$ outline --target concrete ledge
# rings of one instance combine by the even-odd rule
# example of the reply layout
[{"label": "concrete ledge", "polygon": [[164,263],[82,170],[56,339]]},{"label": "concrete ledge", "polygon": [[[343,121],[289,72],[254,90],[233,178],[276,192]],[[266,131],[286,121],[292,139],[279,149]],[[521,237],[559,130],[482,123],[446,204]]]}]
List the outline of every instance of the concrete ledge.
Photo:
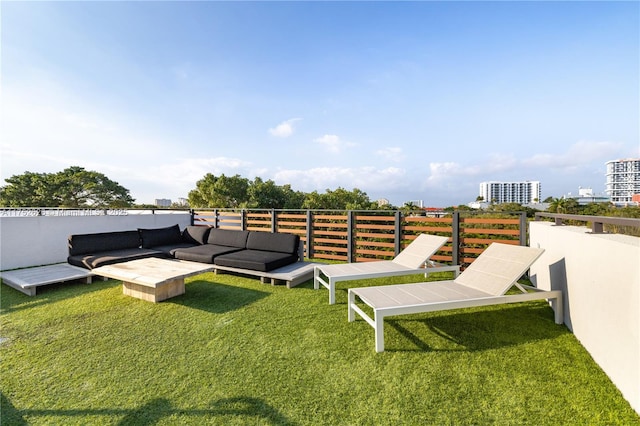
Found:
[{"label": "concrete ledge", "polygon": [[544,248],[545,252],[531,268],[530,274],[537,287],[547,290],[560,290],[564,293],[565,323],[634,408],[640,414],[640,238],[622,234],[595,234],[587,227],[558,225],[548,222],[530,222],[530,246]]},{"label": "concrete ledge", "polygon": [[259,277],[262,283],[270,283],[275,286],[278,282],[284,282],[289,289],[313,278],[314,268],[319,263],[307,262],[303,261],[294,263],[268,272],[258,271],[214,265],[214,272],[218,274],[218,271],[227,272],[231,272],[243,275],[247,275]]},{"label": "concrete ledge", "polygon": [[37,267],[0,272],[0,277],[3,283],[30,296],[36,295],[36,287],[45,285],[81,279],[86,279],[87,284],[91,282],[91,278],[94,274],[89,270],[70,265],[66,263],[57,264]]}]

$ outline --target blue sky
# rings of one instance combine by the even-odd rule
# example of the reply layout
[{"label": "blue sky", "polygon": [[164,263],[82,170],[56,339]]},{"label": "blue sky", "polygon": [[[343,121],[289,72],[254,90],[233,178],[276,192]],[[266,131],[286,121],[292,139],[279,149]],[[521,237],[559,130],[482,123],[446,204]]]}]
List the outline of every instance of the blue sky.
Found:
[{"label": "blue sky", "polygon": [[152,203],[155,198],[183,198],[206,173],[260,177],[304,192],[360,188],[374,200],[385,197],[398,206],[409,200],[423,200],[427,206],[451,206],[476,200],[480,181],[540,180],[543,198],[577,192],[579,186],[605,191],[605,161],[640,156],[640,4],[634,2],[1,2],[2,92],[1,179],[26,172],[57,172],[73,164],[101,172],[130,190],[138,203]]}]

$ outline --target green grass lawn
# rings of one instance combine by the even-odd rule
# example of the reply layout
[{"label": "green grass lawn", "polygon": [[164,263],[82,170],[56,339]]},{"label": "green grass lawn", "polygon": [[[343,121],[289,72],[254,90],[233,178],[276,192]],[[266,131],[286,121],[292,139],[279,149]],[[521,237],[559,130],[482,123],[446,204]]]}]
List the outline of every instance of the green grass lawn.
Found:
[{"label": "green grass lawn", "polygon": [[[585,425],[640,424],[640,418],[566,327],[554,324],[552,311],[544,302],[536,302],[397,317],[385,323],[385,353],[375,353],[373,329],[362,320],[347,323],[346,288],[366,283],[339,283],[336,305],[328,305],[327,290],[314,290],[311,281],[292,289],[262,284],[256,279],[208,273],[188,279],[184,295],[155,304],[124,296],[120,282],[112,280],[87,284],[68,283],[40,288],[35,298],[1,285],[0,371],[2,424],[108,425],[239,424],[327,425],[520,424],[542,425],[575,424]],[[370,281],[376,284],[416,281],[416,276]]]}]

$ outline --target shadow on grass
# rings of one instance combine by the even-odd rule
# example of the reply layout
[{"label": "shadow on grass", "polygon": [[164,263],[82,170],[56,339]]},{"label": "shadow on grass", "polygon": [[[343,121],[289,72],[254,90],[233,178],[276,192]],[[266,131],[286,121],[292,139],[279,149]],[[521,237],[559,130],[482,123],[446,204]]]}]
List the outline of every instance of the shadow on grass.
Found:
[{"label": "shadow on grass", "polygon": [[[568,332],[565,327],[557,325],[553,322],[553,314],[550,308],[542,304],[534,305],[527,305],[522,304],[510,306],[503,305],[498,308],[474,312],[463,312],[418,319],[392,319],[385,322],[413,344],[414,348],[399,349],[385,348],[385,351],[419,351],[434,352],[481,351],[525,344],[537,341],[553,339]],[[439,341],[437,346],[426,342],[427,333],[431,333],[431,341]],[[438,336],[434,340],[433,335]]]},{"label": "shadow on grass", "polygon": [[246,417],[247,424],[257,422],[278,425],[296,425],[276,409],[259,398],[245,397],[226,398],[213,401],[208,409],[182,409],[173,407],[168,399],[156,398],[136,409],[97,409],[39,410],[35,409],[17,410],[3,393],[1,395],[2,425],[24,425],[28,424],[24,417],[53,416],[68,417],[123,416],[117,425],[136,425],[143,426],[156,424],[164,419],[174,415],[192,418],[201,417],[205,419],[223,416]]},{"label": "shadow on grass", "polygon": [[216,282],[201,280],[192,281],[186,285],[185,294],[175,298],[169,299],[160,303],[172,303],[213,313],[223,313],[235,310],[264,298],[270,295],[270,293],[246,288],[223,284]]},{"label": "shadow on grass", "polygon": [[122,283],[114,280],[103,281],[95,276],[91,284],[86,284],[83,280],[67,281],[59,283],[54,283],[38,287],[35,296],[29,296],[15,289],[4,284],[0,285],[0,308],[4,312],[10,312],[37,307],[50,303],[77,297],[81,295],[104,290],[121,284]]}]

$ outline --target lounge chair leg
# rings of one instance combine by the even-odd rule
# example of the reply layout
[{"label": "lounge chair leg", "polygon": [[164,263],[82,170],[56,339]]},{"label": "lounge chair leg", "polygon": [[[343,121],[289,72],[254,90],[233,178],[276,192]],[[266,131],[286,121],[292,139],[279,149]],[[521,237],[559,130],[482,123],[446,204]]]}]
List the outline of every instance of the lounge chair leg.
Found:
[{"label": "lounge chair leg", "polygon": [[314,267],[314,289],[317,290],[319,289],[319,280],[320,271],[318,267]]},{"label": "lounge chair leg", "polygon": [[348,322],[352,322],[355,321],[355,312],[352,306],[355,302],[355,295],[349,288],[348,295]]},{"label": "lounge chair leg", "polygon": [[334,278],[329,278],[329,304],[335,304],[335,281],[332,279]]},{"label": "lounge chair leg", "polygon": [[558,324],[564,324],[563,301],[561,293],[557,298],[553,300],[552,305],[553,310],[554,308],[555,316],[555,323]]},{"label": "lounge chair leg", "polygon": [[374,311],[375,333],[375,344],[376,352],[384,352],[384,317],[377,312]]}]

